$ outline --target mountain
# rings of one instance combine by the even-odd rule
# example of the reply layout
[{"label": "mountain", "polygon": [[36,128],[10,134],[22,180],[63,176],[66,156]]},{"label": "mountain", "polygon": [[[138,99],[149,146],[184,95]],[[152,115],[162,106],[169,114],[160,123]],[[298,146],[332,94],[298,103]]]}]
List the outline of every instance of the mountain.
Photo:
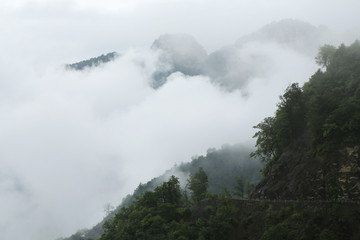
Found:
[{"label": "mountain", "polygon": [[203,47],[197,42],[193,36],[186,34],[166,34],[161,36],[155,40],[150,49],[161,52],[158,70],[153,74],[153,79],[152,86],[156,89],[163,85],[166,81],[166,79],[170,74],[178,71],[190,76],[199,75],[202,73],[202,67],[205,60],[207,56],[207,54]]},{"label": "mountain", "polygon": [[[189,76],[203,75],[209,77],[212,83],[217,85],[228,91],[239,90],[244,90],[251,78],[266,77],[268,73],[273,67],[272,58],[265,53],[256,53],[247,51],[248,44],[272,44],[283,49],[289,49],[313,58],[317,52],[319,47],[324,44],[332,38],[330,31],[324,26],[317,27],[299,20],[285,19],[267,25],[255,32],[240,38],[232,45],[226,46],[208,54],[204,48],[193,36],[186,34],[166,34],[162,35],[154,41],[150,48],[159,55],[155,70],[149,83],[152,88],[157,89],[166,83],[167,77],[176,72],[180,72]],[[89,68],[96,67],[111,61],[119,56],[115,51],[98,57],[76,63],[66,65],[66,68],[72,70],[83,70]]]},{"label": "mountain", "polygon": [[155,89],[166,83],[166,78],[171,74],[178,71],[190,76],[199,75],[203,75],[208,76],[213,83],[229,91],[237,90],[238,89],[243,90],[251,78],[260,77],[265,77],[269,70],[273,67],[271,57],[264,53],[255,53],[247,51],[247,45],[252,44],[272,44],[281,49],[288,49],[312,58],[316,55],[319,47],[324,44],[332,38],[331,32],[324,26],[316,27],[308,23],[299,20],[286,19],[266,25],[254,33],[242,37],[235,42],[235,44],[223,47],[213,52],[208,55],[201,45],[191,35],[177,34],[167,34],[159,37],[152,45],[152,49],[162,50],[158,71],[154,72],[152,85]]},{"label": "mountain", "polygon": [[[360,115],[360,41],[348,47],[342,45],[337,48],[327,45],[321,48],[316,61],[325,69],[319,69],[302,88],[296,83],[289,86],[281,97],[275,115],[267,118],[255,127],[260,130],[255,134],[257,138],[256,149],[251,155],[262,159],[265,165],[262,171],[264,176],[248,199],[231,198],[226,192],[220,196],[203,194],[201,199],[190,201],[187,193],[181,193],[179,179],[172,177],[152,191],[147,191],[140,195],[134,203],[116,213],[112,220],[104,224],[105,233],[99,240],[162,239],[202,239],[219,240],[248,239],[259,240],[344,239],[356,240],[360,237]],[[190,175],[189,188],[193,200],[196,188],[192,188],[194,182],[200,187],[207,186],[207,180],[201,168],[195,173]],[[216,169],[223,176],[232,173],[228,167],[226,172]]]},{"label": "mountain", "polygon": [[[235,190],[243,189],[244,185],[230,180],[240,174],[246,179],[253,181],[258,179],[256,172],[259,163],[248,161],[246,149],[234,146],[226,146],[219,150],[210,149],[206,155],[195,158],[192,162],[175,167],[159,178],[154,179],[144,185],[140,184],[132,196],[128,196],[123,203],[103,225],[104,233],[99,240],[166,239],[192,239],[231,240],[240,239],[259,240],[344,239],[355,240],[360,238],[360,54],[360,42],[357,41],[348,47],[342,44],[338,48],[328,45],[322,47],[316,59],[321,67],[302,88],[296,83],[291,84],[280,98],[275,115],[267,118],[254,127],[259,131],[254,135],[257,139],[256,148],[250,155],[266,164],[262,170],[263,177],[248,198],[232,198],[229,190],[230,186]],[[218,194],[210,194],[202,190],[200,199],[194,198],[195,191],[208,187],[209,191]],[[183,191],[184,181],[189,174],[188,187]],[[74,235],[70,239],[81,239]],[[88,236],[83,232],[83,238]]]},{"label": "mountain", "polygon": [[292,49],[298,52],[313,56],[317,53],[319,47],[326,43],[330,40],[331,42],[332,35],[329,29],[324,26],[317,27],[305,22],[299,20],[289,19],[284,19],[282,20],[273,22],[263,27],[257,31],[251,34],[242,37],[236,41],[235,46],[239,48],[248,43],[254,42],[271,43],[279,45],[286,48]]},{"label": "mountain", "polygon": [[320,70],[315,73],[302,89],[295,85],[290,86],[281,98],[278,109],[274,117],[267,118],[256,127],[261,130],[257,133],[258,139],[257,144],[258,148],[254,155],[262,157],[267,164],[264,179],[258,184],[251,198],[262,199],[307,199],[328,200],[332,199],[341,200],[360,200],[360,43],[357,41],[348,47],[343,44],[337,48],[327,45],[321,48],[317,60],[324,67],[325,71]]},{"label": "mountain", "polygon": [[70,70],[75,70],[79,71],[83,70],[87,68],[97,67],[101,65],[102,64],[112,61],[118,57],[119,57],[119,54],[115,52],[110,52],[112,53],[103,54],[100,56],[96,57],[86,60],[71,64],[67,64],[65,67]]}]

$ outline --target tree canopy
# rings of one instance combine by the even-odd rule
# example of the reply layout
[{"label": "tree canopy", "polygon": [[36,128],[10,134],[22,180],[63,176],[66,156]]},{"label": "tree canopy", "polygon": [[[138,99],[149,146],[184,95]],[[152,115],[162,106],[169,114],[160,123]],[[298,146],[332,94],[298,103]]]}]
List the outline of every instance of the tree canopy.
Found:
[{"label": "tree canopy", "polygon": [[321,47],[317,59],[317,63],[326,68],[325,71],[319,69],[301,89],[297,83],[292,83],[281,97],[274,116],[265,118],[263,121],[254,127],[258,129],[254,136],[257,139],[256,144],[256,150],[250,155],[258,157],[266,163],[263,174],[267,174],[274,163],[287,148],[306,131],[310,132],[312,139],[312,148],[314,152],[320,153],[324,154],[335,148],[348,146],[360,142],[360,43],[357,41],[347,47],[342,44],[338,48],[328,45]]},{"label": "tree canopy", "polygon": [[202,167],[199,167],[199,171],[194,174],[191,174],[189,179],[188,182],[188,187],[192,194],[192,199],[196,202],[197,202],[205,198],[206,196],[208,185],[208,178],[205,172]]}]

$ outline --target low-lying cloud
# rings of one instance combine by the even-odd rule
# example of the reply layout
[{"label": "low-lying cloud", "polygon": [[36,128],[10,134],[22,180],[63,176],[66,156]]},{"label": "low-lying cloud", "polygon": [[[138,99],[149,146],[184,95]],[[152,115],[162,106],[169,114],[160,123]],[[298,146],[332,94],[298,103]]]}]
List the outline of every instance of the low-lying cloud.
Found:
[{"label": "low-lying cloud", "polygon": [[83,227],[90,227],[104,216],[103,206],[108,203],[116,205],[141,182],[150,180],[175,164],[190,160],[192,156],[204,154],[209,147],[219,147],[226,143],[253,144],[252,136],[254,132],[252,126],[273,113],[278,97],[290,82],[304,82],[316,69],[313,60],[295,52],[282,49],[275,45],[248,44],[242,51],[248,54],[266,54],[272,63],[267,76],[250,79],[246,88],[229,92],[219,86],[206,76],[188,76],[178,72],[169,76],[166,84],[155,91],[150,85],[153,73],[158,69],[159,52],[150,50],[130,50],[113,62],[85,71],[67,71],[62,68],[51,69],[41,75],[24,70],[18,65],[20,73],[1,81],[2,95],[0,102],[0,156],[2,168],[0,175],[0,206],[1,210],[0,227],[3,239],[31,239],[44,240],[68,235]]}]

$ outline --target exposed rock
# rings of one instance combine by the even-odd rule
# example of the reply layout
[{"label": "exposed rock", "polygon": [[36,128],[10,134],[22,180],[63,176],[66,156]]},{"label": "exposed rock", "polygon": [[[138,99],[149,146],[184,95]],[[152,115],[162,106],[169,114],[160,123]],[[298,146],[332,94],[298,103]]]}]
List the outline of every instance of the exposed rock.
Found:
[{"label": "exposed rock", "polygon": [[288,150],[283,153],[273,166],[270,172],[259,183],[250,197],[253,199],[286,199],[291,200],[295,199],[316,200],[328,200],[332,199],[345,200],[360,200],[360,162],[359,155],[360,151],[358,146],[345,149],[341,151],[334,151],[325,158],[310,154],[310,140],[306,133],[300,139],[290,146]]}]

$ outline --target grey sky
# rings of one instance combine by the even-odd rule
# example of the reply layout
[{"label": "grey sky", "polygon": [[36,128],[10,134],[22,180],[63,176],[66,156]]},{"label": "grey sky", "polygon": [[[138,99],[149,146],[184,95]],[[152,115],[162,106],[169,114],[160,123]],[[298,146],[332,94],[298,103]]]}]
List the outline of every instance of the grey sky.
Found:
[{"label": "grey sky", "polygon": [[[201,76],[188,77],[175,72],[161,89],[155,90],[149,87],[150,75],[155,71],[158,55],[148,49],[156,38],[165,33],[187,33],[193,35],[209,53],[226,45],[232,44],[243,35],[251,33],[268,23],[285,18],[301,19],[317,26],[322,24],[337,32],[345,32],[355,39],[360,30],[360,1],[350,0],[341,1],[229,0],[70,0],[66,1],[58,0],[1,0],[0,5],[0,132],[0,238],[16,240],[48,240],[68,235],[81,228],[88,227],[102,219],[104,205],[108,202],[115,205],[141,181],[146,181],[158,175],[174,164],[190,160],[191,156],[202,154],[210,147],[218,147],[226,143],[238,143],[251,144],[253,132],[252,126],[273,113],[278,97],[291,82],[305,82],[317,68],[312,59],[292,51],[285,50],[273,45],[250,44],[243,49],[244,57],[260,53],[268,56],[272,64],[267,77],[251,79],[247,87],[248,98],[244,98],[240,91],[227,92],[211,83],[207,77]],[[60,65],[97,56],[112,51],[117,51],[124,54],[122,58],[92,71],[78,72],[65,72]]]},{"label": "grey sky", "polygon": [[264,0],[197,0],[193,1],[187,0],[154,0],[120,1],[106,0],[101,2],[80,0],[55,0],[51,1],[47,0],[5,0],[0,3],[1,20],[0,27],[2,34],[2,41],[7,41],[14,52],[22,51],[28,55],[37,55],[30,57],[31,61],[35,60],[40,63],[46,62],[69,61],[86,58],[105,52],[126,50],[130,47],[148,47],[156,37],[164,33],[188,33],[193,35],[209,52],[234,41],[238,38],[272,21],[288,18],[300,19],[316,25],[326,25],[335,31],[342,31],[358,27],[360,23],[357,9],[360,9],[360,2],[355,0],[305,1],[297,0],[293,1],[277,0],[272,1]]}]

